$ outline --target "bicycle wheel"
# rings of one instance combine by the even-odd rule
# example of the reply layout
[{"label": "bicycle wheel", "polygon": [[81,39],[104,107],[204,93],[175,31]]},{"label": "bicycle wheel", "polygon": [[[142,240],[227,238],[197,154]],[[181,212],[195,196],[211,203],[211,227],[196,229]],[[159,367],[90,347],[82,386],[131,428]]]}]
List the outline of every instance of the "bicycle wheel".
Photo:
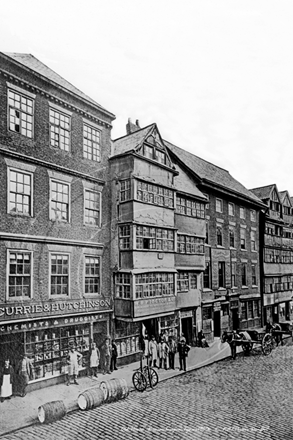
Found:
[{"label": "bicycle wheel", "polygon": [[142,372],[138,371],[134,373],[132,379],[133,384],[136,390],[142,392],[146,389],[147,385],[147,380],[145,376]]},{"label": "bicycle wheel", "polygon": [[158,382],[158,375],[156,371],[152,368],[149,368],[148,377],[148,382],[152,388],[156,386]]}]

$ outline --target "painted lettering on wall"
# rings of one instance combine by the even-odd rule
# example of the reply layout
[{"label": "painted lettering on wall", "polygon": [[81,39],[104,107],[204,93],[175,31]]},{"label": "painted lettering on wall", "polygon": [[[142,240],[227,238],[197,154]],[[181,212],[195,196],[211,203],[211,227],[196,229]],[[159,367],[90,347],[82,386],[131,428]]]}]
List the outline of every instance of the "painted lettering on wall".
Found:
[{"label": "painted lettering on wall", "polygon": [[38,303],[25,305],[14,305],[0,304],[0,319],[4,319],[19,318],[22,316],[30,316],[35,317],[41,315],[51,315],[56,314],[76,313],[95,310],[111,309],[111,303],[110,299],[100,299],[98,300],[92,300],[70,301],[58,302],[60,301]]}]

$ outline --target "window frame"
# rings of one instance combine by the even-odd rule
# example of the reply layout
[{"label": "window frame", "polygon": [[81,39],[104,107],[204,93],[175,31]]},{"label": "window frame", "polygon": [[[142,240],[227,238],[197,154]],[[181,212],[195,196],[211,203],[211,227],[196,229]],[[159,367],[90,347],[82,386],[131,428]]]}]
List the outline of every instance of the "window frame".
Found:
[{"label": "window frame", "polygon": [[245,262],[241,262],[241,283],[242,287],[247,287],[248,283],[246,282],[248,281],[247,278],[247,263]]},{"label": "window frame", "polygon": [[[36,95],[31,93],[26,90],[24,90],[19,87],[7,82],[7,119],[8,131],[12,133],[16,133],[20,135],[24,136],[29,139],[34,139],[34,133],[35,105],[35,101]],[[32,113],[30,114],[22,110],[21,108],[17,109],[17,107],[11,105],[9,101],[14,98],[10,98],[10,92],[15,94],[20,97],[19,101],[21,104],[21,98],[32,101]],[[22,125],[21,121],[23,121],[22,114],[25,114],[31,117],[31,137],[26,134],[22,133]],[[20,113],[19,118],[19,131],[14,130],[10,128],[11,126],[11,114],[10,109],[14,109]]]},{"label": "window frame", "polygon": [[223,247],[223,229],[221,225],[217,225],[216,230],[217,246],[219,246]]},{"label": "window frame", "polygon": [[211,265],[210,261],[206,261],[205,264],[205,269],[203,272],[203,288],[206,289],[211,289],[212,282],[211,271]]},{"label": "window frame", "polygon": [[230,226],[229,229],[229,247],[231,248],[235,248],[235,230],[234,228]]},{"label": "window frame", "polygon": [[250,218],[251,222],[256,222],[256,210],[251,209],[250,214]]},{"label": "window frame", "polygon": [[[71,275],[70,253],[68,253],[60,251],[60,253],[57,249],[57,251],[53,251],[49,253],[49,298],[56,298],[54,299],[61,298],[69,298],[71,297],[70,293],[71,279],[70,273]],[[68,294],[52,294],[52,277],[54,276],[59,276],[54,274],[52,274],[52,256],[55,256],[53,255],[60,256],[67,256],[68,258],[68,271],[67,275],[62,274],[63,275],[58,275],[63,277],[67,276],[68,282],[67,286],[68,290]]]},{"label": "window frame", "polygon": [[[85,226],[96,227],[101,227],[102,207],[102,192],[88,188],[84,188],[84,209],[83,222]],[[86,201],[87,201],[86,197],[86,193],[90,193],[95,194],[99,196],[99,202],[98,200],[99,206],[99,207],[98,211],[94,209],[86,207]],[[86,222],[86,213],[87,209],[89,211],[93,211],[98,212],[98,223],[94,223]],[[91,200],[88,202],[92,202]]]},{"label": "window frame", "polygon": [[221,288],[226,288],[226,279],[225,266],[225,262],[223,261],[218,261],[218,287]]},{"label": "window frame", "polygon": [[241,250],[246,250],[246,229],[242,228],[240,228],[240,246]]},{"label": "window frame", "polygon": [[241,206],[239,208],[239,215],[240,219],[244,219],[245,221],[245,207]]},{"label": "window frame", "polygon": [[[15,167],[10,167],[10,165],[7,169],[7,189],[8,187],[7,196],[7,213],[13,215],[19,215],[27,217],[33,217],[33,200],[34,194],[33,190],[34,174],[33,172],[27,171],[23,169],[19,169]],[[30,177],[30,194],[29,199],[30,197],[29,208],[29,213],[27,213],[16,211],[15,212],[10,210],[10,206],[11,200],[10,196],[11,194],[11,172],[13,172],[19,174],[26,175]],[[15,194],[20,194],[21,196],[21,193],[16,193],[15,191]]]},{"label": "window frame", "polygon": [[[56,106],[51,103],[49,103],[49,125],[50,143],[50,147],[56,150],[59,150],[64,151],[70,153],[71,149],[71,117],[72,113],[67,111],[64,109],[58,106]],[[61,136],[60,132],[61,132],[63,128],[64,132],[68,133],[68,150],[67,148],[63,148],[62,149],[60,139],[61,141]],[[51,127],[57,127],[58,129],[58,146],[54,145],[52,145],[52,133]],[[59,125],[52,123],[51,120],[51,111],[59,115]],[[68,124],[69,126],[68,130],[61,126],[61,116],[68,118]],[[56,116],[52,116],[55,120]],[[66,143],[64,142],[65,147],[66,147]],[[66,139],[66,136],[64,136],[64,139]],[[55,135],[56,133],[53,132]]]},{"label": "window frame", "polygon": [[[101,135],[102,131],[97,126],[93,124],[89,121],[83,120],[83,158],[91,161],[100,163],[101,161]],[[93,139],[94,135],[98,138],[97,147],[96,149],[94,147],[95,142]],[[91,130],[91,138],[85,136],[86,130],[87,127],[87,133]],[[85,145],[85,140],[89,141],[90,145]],[[97,133],[93,133],[94,130]],[[97,156],[97,159],[93,158]],[[85,151],[85,146],[86,148],[87,151]],[[96,153],[94,156],[95,149]],[[90,149],[90,154],[89,152]]]},{"label": "window frame", "polygon": [[[50,180],[50,194],[49,213],[49,219],[53,221],[59,221],[65,223],[71,223],[71,183],[67,181],[56,178],[56,179],[51,177]],[[68,186],[68,219],[56,218],[55,219],[52,215],[52,191],[53,193],[52,184],[53,182],[59,184],[61,184],[65,186]]]},{"label": "window frame", "polygon": [[235,204],[231,202],[229,202],[228,205],[228,215],[231,216],[235,216]]},{"label": "window frame", "polygon": [[[132,299],[133,295],[132,294],[132,277],[131,273],[124,272],[120,272],[115,274],[115,298],[120,299]],[[124,280],[127,278],[125,277],[129,278],[129,283],[125,283]],[[121,287],[121,295],[119,294],[118,296],[118,288],[120,289]],[[118,281],[118,277],[120,277],[122,281],[119,280],[119,283]]]},{"label": "window frame", "polygon": [[[33,262],[33,251],[32,251],[25,249],[18,249],[10,248],[12,249],[7,249],[7,255],[6,284],[7,288],[6,289],[6,298],[8,302],[12,301],[13,302],[21,300],[22,301],[28,301],[33,299],[33,273],[34,269]],[[17,274],[11,274],[10,271],[10,255],[12,254],[28,254],[30,257],[30,270],[29,279],[30,277],[29,295],[27,296],[22,296],[24,295],[10,297],[9,294],[10,283],[9,278],[15,276],[15,278]]]},{"label": "window frame", "polygon": [[252,263],[251,266],[251,278],[252,286],[257,286],[257,265],[254,263]]},{"label": "window frame", "polygon": [[[83,285],[84,295],[87,297],[100,297],[101,295],[101,288],[102,284],[101,281],[101,273],[102,275],[101,264],[102,260],[101,256],[93,255],[84,255],[84,278]],[[98,277],[99,281],[98,286],[98,292],[89,292],[91,293],[86,292],[86,280],[90,278],[94,278],[96,277],[87,276],[86,271],[87,259],[91,259],[98,260],[99,264],[98,263],[99,268],[99,272]]]},{"label": "window frame", "polygon": [[217,198],[216,199],[216,212],[223,213],[223,199]]}]

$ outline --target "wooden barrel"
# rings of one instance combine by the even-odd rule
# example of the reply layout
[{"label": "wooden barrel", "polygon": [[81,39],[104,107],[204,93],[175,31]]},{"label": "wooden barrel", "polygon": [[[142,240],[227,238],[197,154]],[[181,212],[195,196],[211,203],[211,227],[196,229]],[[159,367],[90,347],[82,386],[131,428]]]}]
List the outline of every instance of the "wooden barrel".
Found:
[{"label": "wooden barrel", "polygon": [[59,420],[66,415],[67,411],[63,401],[61,400],[57,400],[59,401],[54,401],[46,403],[38,408],[38,418],[41,423],[50,423],[54,421]]},{"label": "wooden barrel", "polygon": [[78,398],[78,405],[81,410],[86,410],[94,408],[99,406],[103,404],[105,399],[103,390],[100,388],[96,387],[87,390],[80,394]]},{"label": "wooden barrel", "polygon": [[129,393],[129,389],[127,383],[125,379],[120,379],[120,381],[122,389],[122,397],[120,398],[125,399],[127,396],[128,398]]},{"label": "wooden barrel", "polygon": [[109,382],[110,381],[102,381],[100,384],[100,389],[103,391],[104,395],[104,400],[105,402],[109,402],[111,399],[111,388]]}]

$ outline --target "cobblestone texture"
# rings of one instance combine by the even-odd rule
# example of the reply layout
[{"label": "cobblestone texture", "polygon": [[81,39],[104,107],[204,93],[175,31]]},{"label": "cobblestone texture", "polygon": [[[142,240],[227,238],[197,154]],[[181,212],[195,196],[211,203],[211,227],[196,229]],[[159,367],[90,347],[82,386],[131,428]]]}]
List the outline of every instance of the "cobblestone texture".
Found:
[{"label": "cobblestone texture", "polygon": [[9,440],[31,440],[73,440],[108,439],[112,440],[137,439],[157,439],[224,440],[228,439],[247,440],[293,440],[293,422],[292,418],[293,408],[292,378],[293,370],[293,346],[284,346],[276,349],[269,356],[255,355],[247,357],[239,355],[235,361],[226,360],[193,372],[159,383],[155,390],[148,390],[143,393],[133,392],[126,400],[113,403],[85,412],[79,411],[68,415],[62,420],[49,425],[37,425],[0,437]]}]

